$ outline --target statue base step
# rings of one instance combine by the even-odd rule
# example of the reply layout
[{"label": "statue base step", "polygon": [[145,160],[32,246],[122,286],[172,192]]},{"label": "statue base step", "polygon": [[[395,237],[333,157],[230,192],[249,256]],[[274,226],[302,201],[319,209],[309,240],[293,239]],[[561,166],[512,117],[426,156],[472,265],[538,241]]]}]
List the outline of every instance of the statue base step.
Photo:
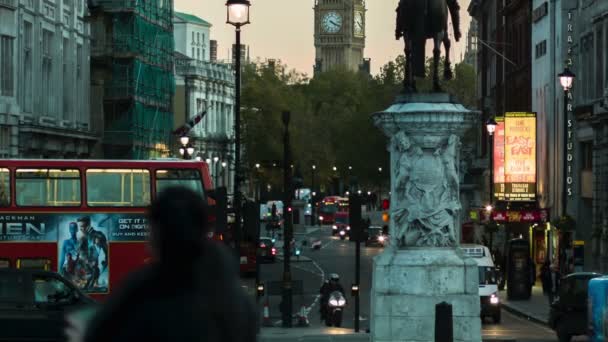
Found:
[{"label": "statue base step", "polygon": [[435,342],[435,305],[445,301],[452,305],[453,334],[454,341],[481,342],[481,327],[478,279],[478,266],[474,260],[465,257],[459,248],[421,248],[412,247],[403,249],[390,248],[374,258],[371,297],[371,342],[415,342]]}]

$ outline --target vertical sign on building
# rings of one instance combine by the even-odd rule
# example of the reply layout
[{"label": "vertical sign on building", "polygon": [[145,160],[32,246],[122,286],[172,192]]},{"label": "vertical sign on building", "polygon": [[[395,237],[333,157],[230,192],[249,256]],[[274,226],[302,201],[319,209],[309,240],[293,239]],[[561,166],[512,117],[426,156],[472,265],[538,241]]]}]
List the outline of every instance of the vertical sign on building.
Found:
[{"label": "vertical sign on building", "polygon": [[[566,189],[568,198],[573,196],[573,172],[572,168],[573,162],[573,141],[574,139],[573,134],[574,124],[572,119],[573,115],[573,97],[572,88],[566,93],[568,94],[567,103],[567,109],[565,114],[565,123],[567,126],[567,137],[563,138],[567,140],[566,145],[567,170],[566,171]],[[574,20],[572,11],[568,11],[567,15],[566,52],[566,67],[573,69],[573,48],[574,42],[573,38],[574,32]]]},{"label": "vertical sign on building", "polygon": [[505,155],[505,125],[503,117],[495,117],[497,124],[493,139],[494,139],[493,160],[493,178],[494,196],[497,201],[505,201],[505,171],[504,167]]},{"label": "vertical sign on building", "polygon": [[506,112],[504,122],[504,163],[505,197],[506,201],[536,201],[536,114],[525,112]]}]

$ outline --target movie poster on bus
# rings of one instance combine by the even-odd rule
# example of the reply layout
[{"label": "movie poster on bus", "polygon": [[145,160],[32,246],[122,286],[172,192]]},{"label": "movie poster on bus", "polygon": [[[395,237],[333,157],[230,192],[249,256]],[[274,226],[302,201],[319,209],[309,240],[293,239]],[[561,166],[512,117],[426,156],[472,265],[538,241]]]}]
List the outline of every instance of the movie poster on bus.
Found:
[{"label": "movie poster on bus", "polygon": [[520,112],[512,112],[505,115],[505,159],[504,163],[505,181],[505,199],[508,201],[534,201],[536,194],[536,117],[535,113]]},{"label": "movie poster on bus", "polygon": [[49,215],[23,214],[11,213],[13,214],[0,214],[0,242],[51,242],[55,243],[57,240],[57,226],[54,219]]},{"label": "movie poster on bus", "polygon": [[108,234],[111,221],[111,214],[62,214],[55,216],[57,222],[59,251],[58,256],[58,271],[83,291],[87,293],[107,293],[109,289],[109,257]]}]

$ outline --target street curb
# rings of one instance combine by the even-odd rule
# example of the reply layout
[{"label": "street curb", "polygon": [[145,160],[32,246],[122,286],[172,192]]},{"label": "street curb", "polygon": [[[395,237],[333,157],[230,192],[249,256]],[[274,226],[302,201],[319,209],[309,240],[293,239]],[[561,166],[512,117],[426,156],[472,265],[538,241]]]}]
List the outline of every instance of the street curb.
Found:
[{"label": "street curb", "polygon": [[503,303],[502,306],[505,310],[521,318],[523,318],[546,327],[551,328],[548,321],[544,321],[529,314],[508,304]]}]

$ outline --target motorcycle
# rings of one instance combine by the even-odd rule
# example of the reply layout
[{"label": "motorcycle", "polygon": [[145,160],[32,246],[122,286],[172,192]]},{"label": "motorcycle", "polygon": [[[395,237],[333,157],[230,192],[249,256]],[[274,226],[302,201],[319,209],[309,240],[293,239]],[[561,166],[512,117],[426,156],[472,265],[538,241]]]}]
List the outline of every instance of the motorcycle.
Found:
[{"label": "motorcycle", "polygon": [[346,304],[346,300],[342,293],[338,291],[335,291],[330,294],[329,299],[327,306],[327,311],[325,319],[326,326],[331,327],[332,325],[336,327],[340,327],[342,322],[342,317],[344,308]]},{"label": "motorcycle", "polygon": [[341,240],[345,240],[346,236],[346,231],[343,229],[339,231],[339,235]]}]

